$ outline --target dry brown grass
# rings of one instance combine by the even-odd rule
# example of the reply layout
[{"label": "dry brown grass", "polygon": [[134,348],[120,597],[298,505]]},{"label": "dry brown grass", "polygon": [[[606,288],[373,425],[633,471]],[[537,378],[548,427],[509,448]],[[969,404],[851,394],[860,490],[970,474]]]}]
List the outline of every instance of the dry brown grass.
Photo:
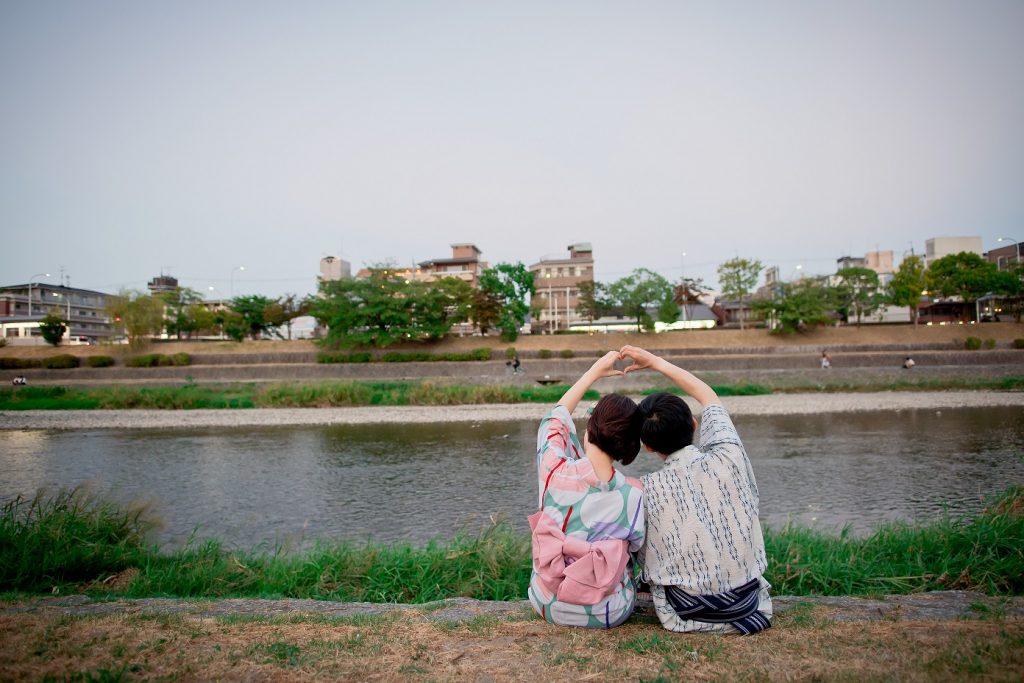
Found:
[{"label": "dry brown grass", "polygon": [[[657,334],[535,335],[522,336],[510,345],[496,337],[452,337],[428,346],[432,350],[458,352],[486,346],[503,352],[509,345],[525,351],[547,349],[556,353],[563,349],[585,352],[616,348],[629,344],[662,350],[671,349],[812,346],[919,344],[949,344],[951,349],[970,335],[1005,343],[1024,336],[1024,324],[1002,323],[944,326],[874,325],[819,328],[803,334],[773,335],[762,329],[722,329],[702,331],[685,331]],[[41,347],[5,347],[2,354],[6,356],[42,357],[60,353],[79,355],[111,355],[117,357],[147,352],[205,354],[315,352],[319,350],[313,341],[305,340],[283,341],[277,340],[247,341],[239,343],[229,341],[211,342],[164,342],[151,344],[144,350],[135,350],[123,345]],[[419,345],[397,345],[392,350],[407,348],[421,350]]]},{"label": "dry brown grass", "polygon": [[821,608],[793,609],[778,617],[775,628],[751,638],[672,634],[650,624],[630,624],[606,633],[553,627],[529,615],[505,620],[482,618],[460,625],[438,624],[419,614],[338,621],[312,617],[248,621],[123,614],[75,618],[40,612],[3,615],[0,619],[0,678],[7,680],[38,680],[47,676],[95,679],[268,680],[324,679],[331,680],[659,680],[956,680],[975,674],[986,680],[1020,680],[1024,665],[1024,620],[989,615],[989,620],[935,622],[905,621],[834,623]]}]

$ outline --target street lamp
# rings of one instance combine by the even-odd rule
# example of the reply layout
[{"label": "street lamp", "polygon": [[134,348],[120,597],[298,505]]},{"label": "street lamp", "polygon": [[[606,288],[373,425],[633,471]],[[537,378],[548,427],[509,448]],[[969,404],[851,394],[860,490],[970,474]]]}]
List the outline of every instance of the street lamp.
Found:
[{"label": "street lamp", "polygon": [[246,267],[242,266],[237,266],[231,270],[231,272],[229,276],[230,296],[233,300],[233,276],[235,271],[244,271]]},{"label": "street lamp", "polygon": [[31,317],[32,313],[32,286],[35,278],[40,277],[50,277],[50,273],[40,273],[38,274],[34,274],[30,277],[29,281],[28,292],[28,317]]},{"label": "street lamp", "polygon": [[1003,241],[1013,242],[1016,246],[1016,261],[1019,265],[1021,258],[1020,242],[1007,237],[999,237],[996,242],[1005,242]]},{"label": "street lamp", "polygon": [[67,310],[66,316],[67,326],[67,334],[70,339],[71,333],[71,303],[69,293],[52,292],[53,297],[62,297],[65,299]]},{"label": "street lamp", "polygon": [[554,304],[552,294],[551,277],[551,273],[547,272],[544,276],[546,278],[548,286],[548,299],[550,319],[549,329],[549,333],[553,334],[555,327],[555,321]]},{"label": "street lamp", "polygon": [[680,279],[682,291],[682,318],[685,323],[687,319],[688,287],[687,288],[685,277],[685,262],[686,252],[681,252],[681,274]]}]

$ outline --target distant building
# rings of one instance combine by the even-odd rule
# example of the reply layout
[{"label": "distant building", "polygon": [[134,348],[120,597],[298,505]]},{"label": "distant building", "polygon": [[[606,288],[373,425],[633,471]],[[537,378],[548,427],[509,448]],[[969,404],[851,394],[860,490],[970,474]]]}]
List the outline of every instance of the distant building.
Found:
[{"label": "distant building", "polygon": [[982,238],[977,236],[967,237],[939,237],[927,239],[925,243],[925,266],[929,265],[933,262],[945,256],[962,252],[969,252],[982,256]]},{"label": "distant building", "polygon": [[1009,270],[1018,263],[1024,263],[1024,259],[1021,258],[1021,246],[1018,242],[1007,246],[997,248],[985,253],[984,257],[987,261],[996,265],[999,270],[1004,271]]},{"label": "distant building", "polygon": [[177,291],[180,282],[175,278],[169,275],[161,275],[154,278],[147,283],[147,287],[152,294],[168,293]]},{"label": "distant building", "polygon": [[39,326],[40,321],[52,310],[56,310],[68,323],[68,329],[65,335],[65,343],[87,343],[107,340],[115,335],[106,309],[109,295],[101,292],[39,282],[25,284],[0,287],[0,335],[12,345],[44,344]]},{"label": "distant building", "polygon": [[334,256],[327,256],[320,259],[320,281],[333,281],[351,278],[351,264],[345,260]]},{"label": "distant building", "polygon": [[542,257],[540,261],[530,266],[529,271],[534,275],[535,297],[542,297],[545,305],[539,318],[532,321],[531,326],[533,332],[541,331],[552,333],[558,330],[568,330],[581,319],[576,312],[579,301],[579,288],[581,284],[594,281],[594,263],[591,243],[581,242],[567,246],[568,258],[549,256]]},{"label": "distant building", "polygon": [[446,277],[455,277],[461,279],[471,285],[475,290],[479,285],[479,279],[488,264],[480,259],[482,252],[475,244],[467,243],[451,243],[452,254],[451,258],[442,258],[432,259],[420,262],[415,270],[410,269],[406,271],[405,279],[430,282]]}]

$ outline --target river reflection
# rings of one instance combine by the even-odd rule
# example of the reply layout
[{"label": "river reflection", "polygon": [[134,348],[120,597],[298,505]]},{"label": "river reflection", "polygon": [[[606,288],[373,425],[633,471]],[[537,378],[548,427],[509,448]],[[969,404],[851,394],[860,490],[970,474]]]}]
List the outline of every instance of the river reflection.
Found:
[{"label": "river reflection", "polygon": [[[194,532],[246,548],[260,544],[306,547],[315,539],[413,541],[450,537],[462,528],[472,532],[493,519],[506,519],[525,531],[525,518],[537,504],[533,468],[536,423],[509,423],[394,425],[143,431],[0,432],[0,495],[5,500],[43,487],[72,486],[87,480],[123,499],[148,498],[155,500],[168,525],[159,540],[170,546],[182,543]],[[761,518],[774,528],[793,522],[828,530],[849,526],[860,535],[886,520],[923,522],[935,519],[946,509],[956,514],[977,513],[986,497],[1024,479],[1024,425],[1018,408],[926,410],[808,416],[738,416],[736,421],[751,458],[761,493]],[[626,471],[635,477],[658,467],[655,457],[644,454]]]}]

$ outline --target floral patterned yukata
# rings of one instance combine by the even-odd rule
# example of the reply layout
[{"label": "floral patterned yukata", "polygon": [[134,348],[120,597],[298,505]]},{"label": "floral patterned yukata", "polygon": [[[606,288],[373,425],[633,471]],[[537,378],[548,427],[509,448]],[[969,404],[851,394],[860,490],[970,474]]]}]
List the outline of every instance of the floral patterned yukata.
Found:
[{"label": "floral patterned yukata", "polygon": [[530,518],[533,535],[533,569],[528,594],[535,611],[549,622],[560,625],[596,628],[612,628],[624,622],[633,611],[636,597],[628,553],[636,552],[643,545],[645,525],[642,485],[614,469],[611,481],[601,481],[585,455],[570,414],[564,406],[558,405],[542,420],[538,431],[537,464],[541,510]]}]

